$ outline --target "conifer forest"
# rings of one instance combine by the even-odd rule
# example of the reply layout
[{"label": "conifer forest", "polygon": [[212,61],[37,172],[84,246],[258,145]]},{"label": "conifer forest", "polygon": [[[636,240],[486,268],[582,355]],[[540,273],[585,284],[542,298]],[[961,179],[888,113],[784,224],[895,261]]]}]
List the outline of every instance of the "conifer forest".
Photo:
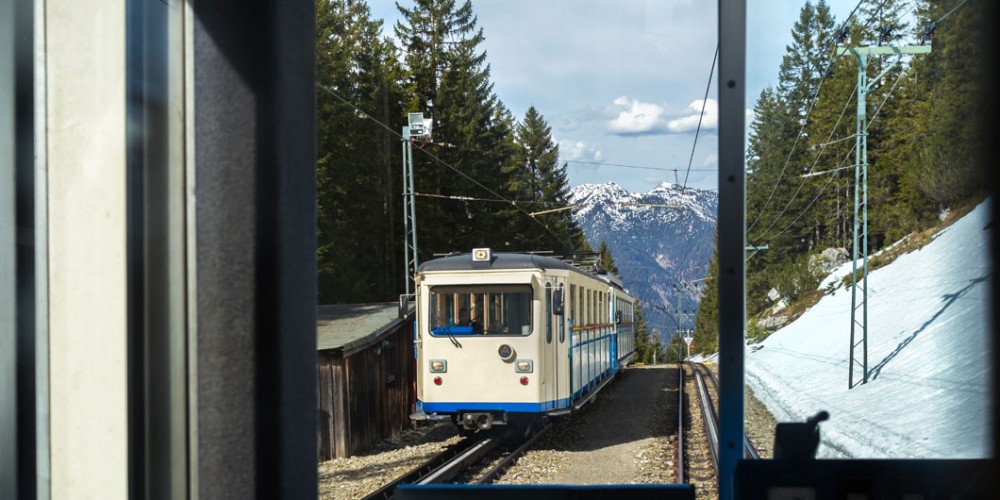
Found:
[{"label": "conifer forest", "polygon": [[[413,156],[420,262],[441,254],[486,246],[498,251],[550,251],[559,256],[591,249],[569,210],[551,210],[567,206],[568,180],[543,109],[530,108],[523,116],[514,116],[494,90],[481,28],[470,0],[417,0],[396,3],[402,17],[394,26],[383,26],[362,0],[316,0],[316,75],[319,298],[322,304],[396,301],[404,286],[402,143],[400,132],[408,113],[422,112],[433,124],[431,139],[413,142]],[[748,317],[769,308],[766,296],[772,288],[792,302],[816,288],[821,278],[808,267],[809,257],[831,247],[853,249],[859,57],[837,53],[837,47],[931,45],[930,53],[869,56],[864,70],[871,84],[864,101],[867,109],[868,241],[870,253],[937,222],[944,211],[970,205],[988,194],[990,173],[982,152],[990,137],[982,111],[983,52],[990,48],[982,1],[862,0],[847,19],[835,19],[826,0],[805,0],[794,26],[779,27],[792,33],[773,86],[746,100],[754,114],[748,123],[746,153],[746,244],[767,246],[767,250],[748,254],[746,295]],[[700,351],[711,352],[717,347],[716,289],[705,285],[693,340]],[[602,247],[601,263],[612,269],[615,259]],[[712,259],[706,283],[719,271]]]}]

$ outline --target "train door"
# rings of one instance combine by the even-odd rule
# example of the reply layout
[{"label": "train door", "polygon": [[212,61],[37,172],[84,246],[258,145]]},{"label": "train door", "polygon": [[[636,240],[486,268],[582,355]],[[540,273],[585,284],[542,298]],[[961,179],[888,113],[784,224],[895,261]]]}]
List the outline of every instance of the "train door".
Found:
[{"label": "train door", "polygon": [[609,314],[608,320],[611,325],[611,339],[609,344],[610,354],[610,370],[613,374],[618,371],[619,348],[620,320],[620,312],[618,309],[618,300],[613,288],[609,290],[607,301]]},{"label": "train door", "polygon": [[560,348],[560,333],[562,322],[561,299],[564,278],[552,277],[546,281],[545,289],[544,312],[545,317],[543,347],[544,359],[540,360],[544,367],[545,384],[544,395],[550,409],[560,406],[560,378],[563,361],[559,356]]}]

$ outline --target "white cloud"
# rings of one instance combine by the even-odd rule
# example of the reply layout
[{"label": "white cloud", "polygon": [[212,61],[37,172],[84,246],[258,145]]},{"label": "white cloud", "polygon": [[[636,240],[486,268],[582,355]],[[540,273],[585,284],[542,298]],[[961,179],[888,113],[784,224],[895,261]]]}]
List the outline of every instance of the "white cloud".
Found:
[{"label": "white cloud", "polygon": [[599,162],[603,160],[602,150],[594,145],[584,141],[560,140],[559,145],[560,158],[564,161],[578,161]]},{"label": "white cloud", "polygon": [[[699,115],[702,115],[701,124],[701,129],[715,129],[718,125],[718,103],[715,99],[699,100],[692,101],[688,108],[693,114],[672,120],[671,119],[667,125],[668,130],[676,133],[693,132],[698,129],[699,119]],[[704,113],[702,114],[703,104],[704,106]]]},{"label": "white cloud", "polygon": [[608,130],[614,134],[625,135],[635,135],[662,132],[664,128],[664,120],[662,116],[665,110],[660,105],[629,99],[626,95],[613,100],[614,107],[617,111],[617,116],[608,123]]},{"label": "white cloud", "polygon": [[713,153],[709,153],[705,158],[704,163],[703,161],[703,166],[711,166],[715,165],[718,161],[718,156]]}]

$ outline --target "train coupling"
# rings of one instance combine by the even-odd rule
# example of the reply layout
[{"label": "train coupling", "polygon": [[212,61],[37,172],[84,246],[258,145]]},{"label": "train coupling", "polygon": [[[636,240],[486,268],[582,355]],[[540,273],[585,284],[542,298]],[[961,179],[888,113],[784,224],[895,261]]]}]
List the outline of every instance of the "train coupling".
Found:
[{"label": "train coupling", "polygon": [[488,412],[469,412],[463,414],[461,420],[463,427],[468,430],[489,430],[493,425],[493,415]]}]

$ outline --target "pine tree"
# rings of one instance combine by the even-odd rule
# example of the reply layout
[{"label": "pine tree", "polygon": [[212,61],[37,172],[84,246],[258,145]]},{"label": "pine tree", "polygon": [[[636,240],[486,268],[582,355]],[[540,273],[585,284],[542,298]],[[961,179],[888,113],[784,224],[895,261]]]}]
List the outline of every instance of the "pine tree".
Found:
[{"label": "pine tree", "polygon": [[[697,346],[700,352],[716,352],[718,348],[718,326],[719,322],[718,293],[718,248],[716,244],[716,248],[710,261],[708,270],[704,279],[708,284],[704,289],[695,317],[695,330],[692,343]],[[749,286],[748,287],[748,301],[750,297]],[[717,233],[715,237],[717,243]]]},{"label": "pine tree", "polygon": [[[513,140],[513,151],[509,163],[501,167],[501,171],[506,179],[505,186],[506,195],[515,202],[529,207],[532,212],[544,212],[550,209],[563,206],[568,195],[568,184],[564,168],[558,165],[558,147],[551,138],[551,129],[542,116],[534,107],[530,107],[522,121],[517,125]],[[527,250],[551,250],[561,254],[575,249],[570,240],[569,232],[575,225],[570,213],[566,211],[544,213],[528,218],[522,210],[510,206],[501,212],[509,237],[515,246]]]},{"label": "pine tree", "polygon": [[810,200],[812,204],[800,220],[798,237],[806,239],[805,251],[831,246],[845,246],[851,242],[852,206],[850,202],[853,185],[853,171],[849,168],[853,160],[855,118],[856,67],[849,56],[835,56],[835,21],[825,1],[820,1],[815,8],[814,31],[816,51],[813,57],[814,71],[819,77],[808,121],[805,127],[806,140],[802,147],[809,152],[803,172],[815,176],[801,179],[803,198]]},{"label": "pine tree", "polygon": [[603,240],[599,246],[598,253],[599,261],[603,269],[609,273],[618,275],[619,271],[615,262],[614,258],[605,242]]},{"label": "pine tree", "polygon": [[933,51],[914,63],[918,81],[924,85],[927,108],[926,119],[926,133],[913,142],[910,154],[919,164],[916,174],[916,182],[920,190],[941,208],[971,197],[979,197],[988,187],[991,174],[990,164],[979,155],[990,138],[989,120],[980,104],[987,101],[988,93],[994,92],[982,85],[991,68],[983,63],[985,47],[991,46],[989,38],[995,27],[988,25],[990,2],[968,2],[944,17],[955,6],[934,2],[919,11],[923,27],[934,21],[941,20],[933,34]]},{"label": "pine tree", "polygon": [[[842,97],[848,96],[851,88],[840,70],[842,63],[832,66],[835,22],[824,0],[814,5],[806,1],[792,30],[792,43],[788,46],[780,68],[778,88],[764,90],[758,99],[748,144],[747,163],[747,190],[748,242],[752,245],[768,245],[768,250],[755,255],[747,264],[747,293],[749,300],[764,296],[774,286],[787,295],[793,294],[806,279],[800,268],[787,266],[802,255],[834,239],[831,234],[845,235],[845,217],[850,215],[841,202],[847,175],[802,176],[838,168],[847,144],[840,140],[852,130]],[[834,210],[821,210],[831,205]]]},{"label": "pine tree", "polygon": [[635,358],[637,362],[646,363],[653,363],[653,355],[655,348],[654,342],[650,335],[644,316],[642,303],[637,300],[634,311],[635,319],[635,347],[636,353]]},{"label": "pine tree", "polygon": [[[484,39],[482,29],[477,27],[470,1],[457,5],[455,0],[418,0],[410,10],[397,5],[404,18],[395,27],[397,37],[405,45],[408,77],[409,111],[425,113],[433,122],[433,144],[418,145],[442,161],[418,153],[414,155],[416,190],[421,193],[455,197],[480,197],[499,194],[503,181],[500,168],[510,160],[510,122],[501,102],[494,93],[485,52],[478,48]],[[468,250],[480,246],[505,248],[508,235],[495,230],[500,224],[496,209],[485,203],[449,200],[437,198],[417,205],[422,260],[434,253]]]},{"label": "pine tree", "polygon": [[[398,139],[367,116],[388,124],[401,115],[400,70],[393,45],[381,37],[381,21],[371,19],[368,7],[359,0],[318,0],[316,4],[317,40],[317,211],[319,295],[321,303],[394,300],[403,284],[398,206],[400,156]],[[355,231],[359,227],[368,228],[365,232]]]}]

